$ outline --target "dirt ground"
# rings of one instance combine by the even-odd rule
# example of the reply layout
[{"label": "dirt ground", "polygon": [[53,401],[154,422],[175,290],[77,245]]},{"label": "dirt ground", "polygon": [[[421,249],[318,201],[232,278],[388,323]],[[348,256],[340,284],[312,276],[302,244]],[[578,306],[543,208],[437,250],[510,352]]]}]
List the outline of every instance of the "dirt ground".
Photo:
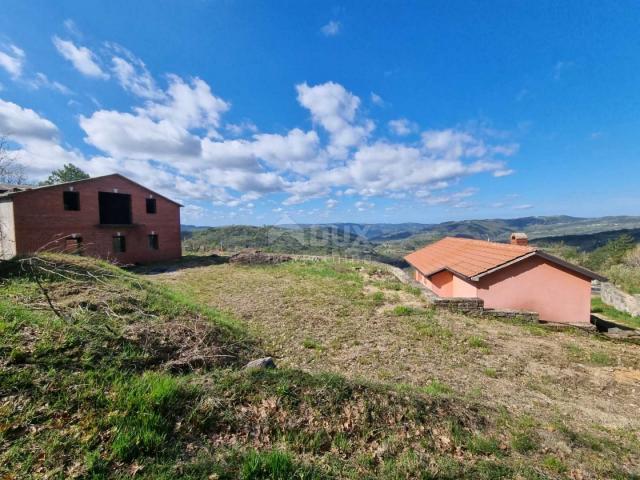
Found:
[{"label": "dirt ground", "polygon": [[[414,289],[408,288],[388,274],[368,266],[291,263],[274,266],[242,266],[226,264],[179,270],[152,276],[157,281],[164,282],[202,302],[229,312],[246,322],[250,329],[264,341],[264,349],[275,357],[279,366],[298,368],[313,372],[330,371],[350,377],[385,383],[404,384],[427,389],[434,386],[483,404],[505,410],[518,417],[535,419],[542,431],[553,431],[565,425],[604,441],[640,445],[640,345],[611,340],[579,329],[555,330],[535,325],[513,324],[491,319],[468,317],[430,309],[427,299]],[[570,455],[571,448],[554,440],[547,448]],[[638,456],[632,456],[632,461],[637,467]]]}]

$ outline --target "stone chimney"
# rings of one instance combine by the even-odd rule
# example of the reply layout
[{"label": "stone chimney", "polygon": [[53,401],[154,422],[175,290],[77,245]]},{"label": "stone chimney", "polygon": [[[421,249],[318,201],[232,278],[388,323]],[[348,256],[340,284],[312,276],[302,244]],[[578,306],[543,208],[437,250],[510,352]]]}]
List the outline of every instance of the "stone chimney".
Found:
[{"label": "stone chimney", "polygon": [[515,232],[511,234],[510,239],[510,243],[513,245],[527,246],[528,244],[528,237],[525,233],[521,232]]}]

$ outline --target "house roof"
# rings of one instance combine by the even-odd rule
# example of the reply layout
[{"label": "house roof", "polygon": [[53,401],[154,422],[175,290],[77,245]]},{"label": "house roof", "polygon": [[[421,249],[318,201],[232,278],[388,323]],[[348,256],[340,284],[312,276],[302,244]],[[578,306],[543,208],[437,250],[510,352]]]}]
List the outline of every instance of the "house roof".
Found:
[{"label": "house roof", "polygon": [[461,238],[447,237],[405,256],[406,261],[427,277],[444,270],[450,271],[469,280],[476,281],[484,276],[535,255],[539,256],[549,261],[593,279],[606,280],[602,276],[581,267],[571,264],[531,246],[516,245]]},{"label": "house roof", "polygon": [[181,204],[142,185],[118,173],[106,175],[79,180],[69,182],[65,182],[52,185],[37,186],[0,184],[0,198],[5,197],[11,197],[15,195],[50,188],[59,187],[65,185],[72,185],[80,183],[89,182],[110,177],[119,177],[127,181],[132,184],[150,191],[159,197],[164,199],[181,207]]}]

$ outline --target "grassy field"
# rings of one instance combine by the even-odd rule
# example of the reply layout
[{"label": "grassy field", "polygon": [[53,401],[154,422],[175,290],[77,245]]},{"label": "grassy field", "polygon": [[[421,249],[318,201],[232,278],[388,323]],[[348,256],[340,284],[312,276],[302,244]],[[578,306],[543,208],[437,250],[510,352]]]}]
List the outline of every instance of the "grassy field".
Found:
[{"label": "grassy field", "polygon": [[[0,263],[0,478],[322,479],[329,478],[522,479],[567,478],[638,478],[640,445],[637,397],[640,386],[640,346],[604,340],[577,330],[554,332],[536,326],[501,323],[432,311],[416,289],[401,284],[383,271],[362,264],[292,263],[269,267],[185,264],[161,274],[144,276],[123,271],[95,260],[49,255],[27,264]],[[279,369],[250,371],[241,368],[248,360],[267,354],[275,356]]]},{"label": "grassy field", "polygon": [[421,392],[477,406],[483,413],[485,431],[470,449],[487,450],[485,457],[507,465],[532,464],[541,475],[560,477],[583,474],[585,478],[615,477],[617,467],[622,479],[639,470],[640,424],[636,417],[640,387],[640,346],[614,342],[581,330],[553,331],[539,326],[512,324],[433,311],[417,291],[400,283],[387,273],[369,266],[319,262],[246,267],[227,264],[180,270],[157,276],[155,280],[244,321],[253,335],[264,340],[264,348],[275,355],[279,365],[314,373],[333,372],[354,381],[381,383],[402,391]]},{"label": "grassy field", "polygon": [[612,321],[632,328],[636,328],[640,329],[640,318],[616,309],[613,307],[604,303],[599,297],[592,297],[592,312],[598,314]]}]

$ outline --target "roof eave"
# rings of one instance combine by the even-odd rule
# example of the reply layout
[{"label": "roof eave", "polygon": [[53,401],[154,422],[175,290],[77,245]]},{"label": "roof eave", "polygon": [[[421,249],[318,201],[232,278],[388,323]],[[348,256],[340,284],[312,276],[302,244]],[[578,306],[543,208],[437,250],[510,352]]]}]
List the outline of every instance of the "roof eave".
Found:
[{"label": "roof eave", "polygon": [[91,177],[86,179],[64,182],[52,185],[41,185],[14,192],[7,192],[1,195],[9,198],[19,194],[37,191],[43,189],[68,185],[100,179],[117,176],[135,185],[151,192],[161,198],[182,208],[183,205],[139,183],[134,181],[127,177],[119,173],[113,173],[95,177]]}]

